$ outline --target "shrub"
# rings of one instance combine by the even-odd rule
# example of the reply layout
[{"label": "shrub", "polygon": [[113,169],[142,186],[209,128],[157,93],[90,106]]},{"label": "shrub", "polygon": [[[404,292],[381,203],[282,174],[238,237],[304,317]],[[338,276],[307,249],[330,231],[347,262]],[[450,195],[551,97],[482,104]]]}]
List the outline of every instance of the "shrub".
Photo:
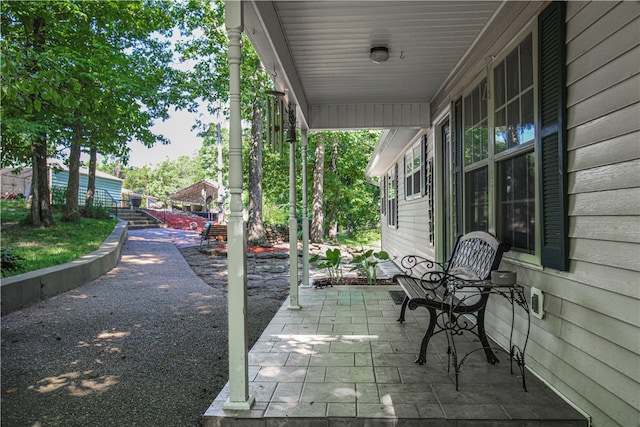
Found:
[{"label": "shrub", "polygon": [[15,254],[13,250],[9,249],[1,249],[1,274],[3,278],[8,273],[13,273],[21,271],[24,269],[22,262],[23,258]]}]

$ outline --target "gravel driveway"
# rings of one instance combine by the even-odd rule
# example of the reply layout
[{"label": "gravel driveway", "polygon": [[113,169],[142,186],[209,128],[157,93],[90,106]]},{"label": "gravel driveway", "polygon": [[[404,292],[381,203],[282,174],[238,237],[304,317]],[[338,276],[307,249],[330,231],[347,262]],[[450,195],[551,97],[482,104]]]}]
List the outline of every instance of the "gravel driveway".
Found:
[{"label": "gravel driveway", "polygon": [[[226,279],[216,275],[218,282],[209,284],[196,275],[177,247],[176,235],[163,229],[150,231],[130,231],[118,266],[97,280],[33,306],[12,313],[2,318],[1,355],[2,426],[199,426],[202,415],[226,383],[228,376]],[[250,264],[250,288],[256,289],[268,282],[268,292],[249,291],[249,318],[250,344],[255,341],[281,305],[288,292],[288,274],[286,269],[265,281],[267,272],[253,272]],[[209,263],[221,262],[191,249],[181,249],[188,259],[209,270]]]}]

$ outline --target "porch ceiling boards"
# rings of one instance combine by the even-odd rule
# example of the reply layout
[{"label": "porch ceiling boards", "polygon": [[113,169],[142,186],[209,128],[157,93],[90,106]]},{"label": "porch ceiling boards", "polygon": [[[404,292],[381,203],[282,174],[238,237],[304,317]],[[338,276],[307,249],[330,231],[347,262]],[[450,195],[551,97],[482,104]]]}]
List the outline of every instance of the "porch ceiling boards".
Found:
[{"label": "porch ceiling boards", "polygon": [[[275,1],[246,1],[244,10],[245,30],[274,81],[277,89],[287,93],[286,100],[299,106],[298,119],[301,128],[318,129],[428,127],[428,104],[500,7],[501,2],[415,1]],[[383,46],[389,48],[389,60],[381,64],[373,64],[368,57],[372,46]],[[412,115],[421,115],[417,121]],[[344,118],[351,114],[356,118]]]}]

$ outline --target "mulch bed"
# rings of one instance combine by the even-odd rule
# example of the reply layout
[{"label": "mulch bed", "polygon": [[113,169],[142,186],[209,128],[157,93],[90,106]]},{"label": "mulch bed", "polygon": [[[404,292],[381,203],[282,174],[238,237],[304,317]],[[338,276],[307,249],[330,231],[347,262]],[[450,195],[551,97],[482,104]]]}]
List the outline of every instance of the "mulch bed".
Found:
[{"label": "mulch bed", "polygon": [[186,213],[164,212],[158,212],[150,210],[144,210],[149,214],[166,223],[168,228],[186,230],[191,230],[191,223],[196,223],[197,226],[196,230],[203,230],[204,226],[207,221],[206,219],[199,216]]},{"label": "mulch bed", "polygon": [[[167,227],[172,229],[189,230],[193,230],[190,225],[195,222],[197,225],[196,231],[200,231],[204,229],[207,220],[201,217],[187,213],[171,212],[157,212],[149,210],[144,210],[148,213],[160,220],[166,223]],[[276,246],[247,246],[247,252],[253,254],[282,252],[289,251],[288,247]],[[227,245],[222,243],[215,245],[216,252],[226,253],[227,249]]]}]

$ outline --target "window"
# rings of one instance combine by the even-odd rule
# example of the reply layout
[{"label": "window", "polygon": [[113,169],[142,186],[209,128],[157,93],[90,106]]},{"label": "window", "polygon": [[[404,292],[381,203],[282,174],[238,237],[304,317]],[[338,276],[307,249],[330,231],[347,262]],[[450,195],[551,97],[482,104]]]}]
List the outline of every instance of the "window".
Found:
[{"label": "window", "polygon": [[463,129],[464,147],[463,151],[465,197],[465,230],[470,231],[489,231],[489,195],[488,176],[489,170],[487,164],[489,153],[489,133],[487,107],[487,80],[485,76],[463,99],[463,119],[464,125]]},{"label": "window", "polygon": [[497,202],[497,225],[496,230],[498,238],[510,244],[513,249],[528,253],[535,253],[535,183],[536,175],[534,145],[535,134],[534,115],[533,44],[533,34],[529,34],[493,68],[494,86],[493,112],[494,116],[494,148],[496,156]]},{"label": "window", "polygon": [[453,155],[456,222],[464,217],[464,232],[483,230],[495,232],[499,239],[511,245],[511,256],[531,261],[538,260],[542,266],[568,270],[568,236],[566,157],[566,61],[565,2],[552,2],[538,17],[537,27],[533,26],[513,43],[506,52],[493,63],[486,76],[482,76],[467,89],[453,107],[454,127]]},{"label": "window", "polygon": [[421,144],[416,144],[405,156],[404,162],[405,166],[405,197],[408,199],[421,195],[422,169]]},{"label": "window", "polygon": [[487,79],[485,78],[463,99],[464,117],[464,138],[465,142],[464,157],[464,161],[465,165],[470,165],[487,158],[489,145],[488,128],[487,103]]},{"label": "window", "polygon": [[498,198],[499,202],[498,217],[500,222],[499,237],[502,241],[508,242],[512,247],[524,252],[533,253],[535,249],[535,157],[532,151],[513,157],[498,163],[498,175],[499,191]]},{"label": "window", "polygon": [[389,226],[393,227],[397,227],[397,205],[398,201],[397,188],[397,175],[398,169],[397,164],[394,168],[388,172],[387,177],[387,184],[386,188],[387,200],[386,199],[387,207],[387,222]]},{"label": "window", "polygon": [[489,231],[488,213],[489,205],[488,180],[488,169],[486,166],[465,173],[466,214],[465,223],[467,231]]}]

